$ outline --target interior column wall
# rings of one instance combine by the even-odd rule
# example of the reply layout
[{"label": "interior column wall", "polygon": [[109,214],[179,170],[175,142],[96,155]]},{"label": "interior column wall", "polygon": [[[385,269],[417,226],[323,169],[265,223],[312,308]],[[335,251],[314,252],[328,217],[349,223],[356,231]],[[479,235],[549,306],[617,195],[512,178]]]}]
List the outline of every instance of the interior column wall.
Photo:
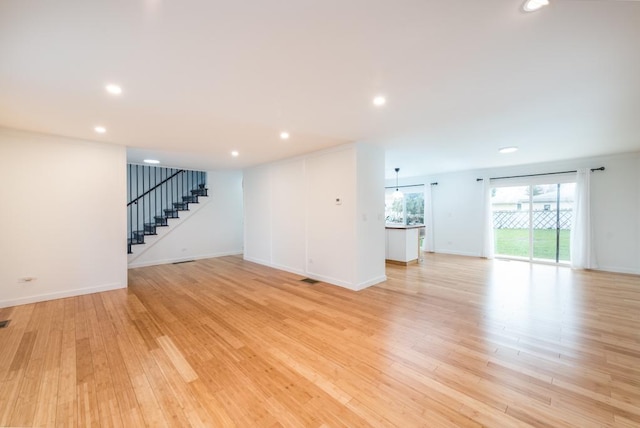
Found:
[{"label": "interior column wall", "polygon": [[3,231],[0,241],[0,307],[8,306],[126,287],[127,279],[126,236],[126,149],[120,146],[10,130],[0,130],[0,188],[2,204],[0,219]]},{"label": "interior column wall", "polygon": [[[376,156],[361,156],[367,146],[353,144],[342,147],[250,169],[244,171],[245,223],[245,259],[353,289],[358,289],[384,280],[384,154],[381,149]],[[375,188],[379,186],[378,201],[374,196],[364,197],[360,193],[368,191],[370,186],[357,184],[362,181],[372,181]],[[367,222],[368,228],[359,227],[361,222]],[[368,252],[365,257],[360,256],[363,251]]]}]

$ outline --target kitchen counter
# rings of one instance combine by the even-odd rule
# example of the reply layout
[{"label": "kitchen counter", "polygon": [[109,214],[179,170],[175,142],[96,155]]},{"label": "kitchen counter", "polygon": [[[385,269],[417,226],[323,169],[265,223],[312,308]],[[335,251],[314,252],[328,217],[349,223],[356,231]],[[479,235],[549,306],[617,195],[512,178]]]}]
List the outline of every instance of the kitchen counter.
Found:
[{"label": "kitchen counter", "polygon": [[396,264],[407,265],[411,263],[417,263],[419,259],[419,247],[420,229],[424,229],[425,225],[386,225],[386,238],[385,257],[387,262]]}]

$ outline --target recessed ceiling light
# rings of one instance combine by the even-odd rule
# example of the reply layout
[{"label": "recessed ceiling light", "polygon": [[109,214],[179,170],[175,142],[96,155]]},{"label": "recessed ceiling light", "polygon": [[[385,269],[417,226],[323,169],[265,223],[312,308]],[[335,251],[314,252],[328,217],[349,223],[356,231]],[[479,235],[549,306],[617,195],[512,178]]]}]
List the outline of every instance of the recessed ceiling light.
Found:
[{"label": "recessed ceiling light", "polygon": [[113,84],[108,84],[105,86],[105,90],[109,93],[113,95],[119,95],[122,93],[122,89],[119,85]]},{"label": "recessed ceiling light", "polygon": [[512,146],[510,147],[504,147],[499,149],[499,153],[504,154],[516,152],[518,149],[518,147]]},{"label": "recessed ceiling light", "polygon": [[239,156],[239,152],[237,151],[232,151],[231,154],[233,157],[237,157]]},{"label": "recessed ceiling light", "polygon": [[147,159],[143,160],[144,163],[153,164],[159,164],[160,162],[159,160],[151,159]]},{"label": "recessed ceiling light", "polygon": [[382,106],[386,104],[386,99],[384,96],[380,95],[379,95],[375,97],[374,96],[373,103],[376,106]]},{"label": "recessed ceiling light", "polygon": [[549,0],[526,0],[523,6],[523,10],[526,12],[531,12],[536,11],[545,6],[549,4]]},{"label": "recessed ceiling light", "polygon": [[97,126],[94,128],[95,132],[102,134],[106,133],[106,128],[102,126]]},{"label": "recessed ceiling light", "polygon": [[289,139],[290,136],[289,133],[285,131],[286,132],[281,132],[280,134],[280,138],[284,140]]}]

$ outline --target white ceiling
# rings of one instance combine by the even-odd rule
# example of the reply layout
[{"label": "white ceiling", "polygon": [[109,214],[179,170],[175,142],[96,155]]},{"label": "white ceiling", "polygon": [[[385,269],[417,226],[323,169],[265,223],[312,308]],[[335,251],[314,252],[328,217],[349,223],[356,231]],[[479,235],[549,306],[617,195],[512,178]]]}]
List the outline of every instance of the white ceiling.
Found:
[{"label": "white ceiling", "polygon": [[[127,145],[132,162],[155,156],[166,165],[205,169],[242,168],[356,140],[382,144],[387,150],[387,177],[394,177],[393,167],[400,167],[404,176],[635,151],[640,151],[640,2],[604,0],[551,0],[551,5],[535,13],[522,13],[522,0],[234,0],[138,0],[69,1],[4,0],[0,2],[0,126]],[[125,93],[118,98],[103,91],[108,82],[121,84]],[[374,108],[370,100],[380,92],[389,100],[384,108]],[[497,148],[513,145],[521,147],[516,154],[498,155]],[[284,142],[277,137],[281,130],[288,130],[292,137]],[[92,129],[101,123],[109,132],[99,136]],[[240,150],[239,158],[230,157],[230,150]]]}]

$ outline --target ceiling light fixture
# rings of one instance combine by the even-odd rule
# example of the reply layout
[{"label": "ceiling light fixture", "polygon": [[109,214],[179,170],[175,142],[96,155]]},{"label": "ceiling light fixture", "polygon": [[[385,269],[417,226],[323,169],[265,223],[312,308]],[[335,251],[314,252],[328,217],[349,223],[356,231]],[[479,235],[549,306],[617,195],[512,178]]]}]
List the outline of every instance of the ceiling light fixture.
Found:
[{"label": "ceiling light fixture", "polygon": [[400,168],[396,167],[395,169],[396,175],[396,189],[394,193],[393,194],[393,198],[395,199],[399,199],[403,198],[404,195],[403,194],[400,190],[399,192],[398,179],[398,175]]},{"label": "ceiling light fixture", "polygon": [[384,96],[380,95],[374,97],[373,102],[374,105],[379,107],[385,105],[386,103],[386,99]]},{"label": "ceiling light fixture", "polygon": [[512,153],[517,151],[518,149],[518,147],[512,146],[508,147],[504,147],[499,149],[499,153],[504,154]]},{"label": "ceiling light fixture", "polygon": [[288,132],[284,131],[286,132],[281,132],[280,134],[280,138],[284,140],[290,139],[289,138],[290,136]]},{"label": "ceiling light fixture", "polygon": [[102,134],[106,133],[106,128],[102,126],[97,126],[93,128],[96,133]]},{"label": "ceiling light fixture", "polygon": [[109,93],[113,95],[119,95],[122,93],[122,89],[119,85],[113,84],[108,84],[105,86],[105,90]]},{"label": "ceiling light fixture", "polygon": [[159,160],[151,159],[147,159],[143,160],[144,163],[151,164],[159,164],[160,162]]},{"label": "ceiling light fixture", "polygon": [[550,1],[546,0],[526,0],[524,4],[523,5],[523,10],[526,12],[533,12],[538,10],[544,6],[548,5]]},{"label": "ceiling light fixture", "polygon": [[231,154],[233,157],[237,157],[239,156],[239,152],[237,151],[232,151]]}]

